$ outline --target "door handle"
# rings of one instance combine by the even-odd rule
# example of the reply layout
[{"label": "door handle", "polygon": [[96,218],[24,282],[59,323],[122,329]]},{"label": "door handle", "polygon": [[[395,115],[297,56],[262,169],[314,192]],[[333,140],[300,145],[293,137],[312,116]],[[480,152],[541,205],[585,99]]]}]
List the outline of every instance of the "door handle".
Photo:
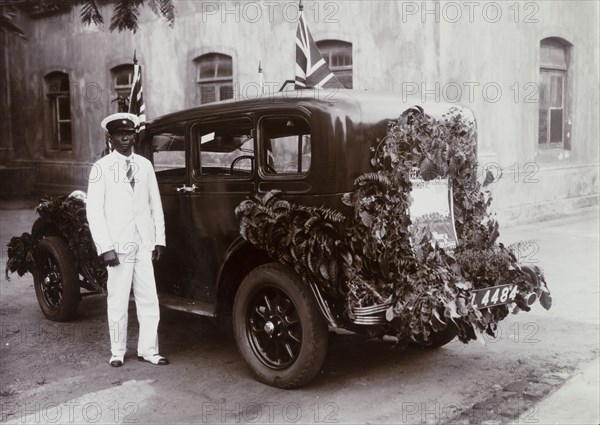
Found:
[{"label": "door handle", "polygon": [[175,187],[177,188],[173,189],[179,193],[190,193],[195,191],[195,190],[199,188],[194,184],[191,186],[187,186],[184,184],[180,187]]}]

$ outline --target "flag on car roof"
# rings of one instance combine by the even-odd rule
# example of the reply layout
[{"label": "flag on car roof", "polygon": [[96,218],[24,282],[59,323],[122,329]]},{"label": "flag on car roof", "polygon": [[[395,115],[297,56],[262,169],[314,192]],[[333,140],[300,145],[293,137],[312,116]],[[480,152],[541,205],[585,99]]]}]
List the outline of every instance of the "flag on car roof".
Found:
[{"label": "flag on car roof", "polygon": [[141,67],[138,63],[134,52],[134,69],[132,87],[130,95],[130,100],[128,112],[138,116],[140,122],[140,126],[138,130],[141,133],[145,128],[146,117],[145,112],[145,105],[143,95],[142,80]]},{"label": "flag on car roof", "polygon": [[296,38],[296,64],[295,89],[312,88],[320,89],[327,83],[333,83],[339,87],[343,87],[342,86],[332,72],[325,61],[311,35],[303,15],[303,7],[300,3],[300,7],[299,19]]}]

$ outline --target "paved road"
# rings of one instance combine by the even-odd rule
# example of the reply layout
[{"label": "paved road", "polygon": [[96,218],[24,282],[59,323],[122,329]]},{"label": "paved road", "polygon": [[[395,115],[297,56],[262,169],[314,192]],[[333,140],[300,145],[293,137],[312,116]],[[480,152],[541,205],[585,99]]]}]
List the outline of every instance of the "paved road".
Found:
[{"label": "paved road", "polygon": [[[332,335],[328,355],[321,373],[312,384],[300,390],[284,391],[256,383],[238,355],[227,324],[172,311],[163,311],[160,329],[161,350],[173,363],[167,367],[157,367],[136,361],[133,350],[121,369],[108,367],[108,338],[105,321],[105,300],[99,297],[82,300],[78,319],[70,323],[47,322],[38,307],[30,275],[0,281],[1,360],[0,367],[0,405],[3,422],[18,423],[422,423],[600,423],[597,398],[585,399],[598,392],[599,326],[599,248],[598,209],[590,209],[570,217],[536,224],[500,229],[504,242],[535,239],[538,249],[524,254],[543,265],[555,303],[549,312],[537,306],[530,312],[511,316],[501,324],[499,337],[483,345],[477,342],[466,345],[455,340],[440,350],[398,349],[388,342],[349,335]],[[4,248],[10,236],[27,231],[35,215],[13,203],[1,211],[0,241]],[[3,265],[7,257],[3,247]]]}]

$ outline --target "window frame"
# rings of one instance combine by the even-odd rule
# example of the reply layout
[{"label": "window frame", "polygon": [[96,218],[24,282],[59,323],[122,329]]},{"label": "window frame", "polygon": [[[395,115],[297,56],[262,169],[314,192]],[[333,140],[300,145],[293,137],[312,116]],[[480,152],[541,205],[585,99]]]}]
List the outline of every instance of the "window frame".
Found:
[{"label": "window frame", "polygon": [[[564,40],[554,37],[548,37],[541,40],[539,46],[539,66],[538,75],[540,87],[539,92],[540,98],[538,102],[538,120],[536,148],[541,151],[560,150],[571,150],[570,118],[571,100],[571,75],[570,71],[571,57],[571,44]],[[550,82],[553,76],[562,78],[561,95],[561,106],[551,106],[552,96],[552,84],[550,83],[547,88],[547,106],[542,109],[541,97],[543,81],[547,78]],[[560,142],[552,142],[552,110],[562,109],[561,136]],[[562,50],[564,61],[561,63],[544,61],[544,49],[558,49]],[[545,141],[541,142],[542,131],[541,122],[542,113],[545,113],[545,126],[546,134]]]},{"label": "window frame", "polygon": [[[152,164],[156,174],[158,183],[169,183],[167,184],[176,183],[186,183],[187,179],[189,164],[189,145],[187,135],[186,125],[183,123],[179,123],[153,129],[144,136],[144,141],[142,145],[143,147],[147,146]],[[181,132],[184,137],[184,152],[185,157],[183,171],[184,169],[183,176],[176,175],[160,174],[161,171],[170,171],[168,170],[164,170],[156,171],[155,154],[153,147],[153,141],[154,137],[165,133],[174,133],[176,132]],[[140,153],[145,156],[143,152]]]},{"label": "window frame", "polygon": [[[52,71],[44,76],[46,96],[49,107],[49,124],[52,136],[51,143],[48,147],[50,151],[59,152],[73,152],[73,129],[71,101],[71,92],[70,79],[67,73],[60,71]],[[60,103],[61,99],[67,99],[69,114],[67,120],[60,116],[61,107]],[[69,127],[70,139],[68,143],[63,143],[62,131],[61,129],[67,123]],[[66,81],[66,90],[62,87]]]},{"label": "window frame", "polygon": [[[234,98],[233,93],[233,57],[224,53],[216,52],[210,52],[199,56],[194,59],[194,78],[197,89],[196,102],[199,104],[208,104]],[[212,77],[201,77],[202,64],[211,63],[215,65],[213,75]],[[211,86],[214,88],[215,99],[208,102],[204,102],[202,93],[204,88],[207,88]],[[231,74],[226,76],[218,76],[219,69],[219,65],[224,62],[228,59],[231,72]],[[222,98],[221,94],[221,90],[231,84],[231,97]]]},{"label": "window frame", "polygon": [[[258,143],[258,156],[257,167],[259,176],[265,181],[282,180],[304,180],[312,171],[314,162],[312,157],[314,150],[314,141],[313,127],[311,124],[311,120],[306,116],[299,113],[280,113],[278,114],[271,114],[261,116],[256,125],[256,139]],[[265,157],[266,159],[265,135],[263,131],[263,121],[272,119],[300,119],[304,121],[309,129],[311,159],[311,163],[308,169],[304,172],[286,173],[277,173],[277,174],[265,172]]]},{"label": "window frame", "polygon": [[[112,80],[112,90],[115,96],[123,96],[127,97],[130,95],[133,83],[134,73],[134,64],[121,64],[113,67],[110,69]],[[127,69],[129,84],[117,84],[118,73],[122,72]],[[118,104],[119,103],[115,102],[117,108],[118,110]]]},{"label": "window frame", "polygon": [[[353,55],[353,44],[344,40],[334,39],[324,39],[316,42],[317,47],[330,69],[340,82],[344,79],[349,77],[350,81],[350,86],[348,87],[344,86],[343,88],[352,89],[354,81],[353,74],[353,64],[354,60]],[[337,52],[349,52],[350,65],[342,65],[340,66],[332,65],[332,55]]]},{"label": "window frame", "polygon": [[[256,128],[252,114],[242,114],[224,117],[210,117],[201,121],[192,123],[190,133],[191,134],[190,159],[191,176],[193,181],[198,182],[206,182],[218,180],[235,181],[250,181],[254,179],[256,175],[257,161],[256,157],[257,153],[257,145]],[[254,152],[253,167],[252,171],[249,175],[241,174],[234,174],[230,175],[202,173],[202,153],[201,144],[197,142],[203,128],[210,126],[215,126],[230,127],[233,120],[236,124],[244,121],[248,124],[253,137],[252,141]]]}]

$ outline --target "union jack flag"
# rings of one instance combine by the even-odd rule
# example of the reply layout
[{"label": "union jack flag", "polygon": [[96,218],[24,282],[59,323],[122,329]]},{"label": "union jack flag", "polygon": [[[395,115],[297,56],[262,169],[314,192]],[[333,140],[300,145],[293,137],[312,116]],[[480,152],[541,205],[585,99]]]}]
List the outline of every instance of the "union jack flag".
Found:
[{"label": "union jack flag", "polygon": [[296,38],[296,64],[295,89],[312,88],[320,89],[327,83],[333,83],[339,87],[343,87],[342,86],[332,72],[325,61],[312,37],[307,25],[304,19],[302,10],[300,10],[299,20]]},{"label": "union jack flag", "polygon": [[134,71],[133,78],[132,87],[130,95],[130,100],[128,112],[138,116],[140,121],[140,126],[138,132],[144,131],[145,127],[146,118],[145,111],[145,105],[143,95],[142,83],[141,66],[137,64],[137,61],[134,57]]}]

